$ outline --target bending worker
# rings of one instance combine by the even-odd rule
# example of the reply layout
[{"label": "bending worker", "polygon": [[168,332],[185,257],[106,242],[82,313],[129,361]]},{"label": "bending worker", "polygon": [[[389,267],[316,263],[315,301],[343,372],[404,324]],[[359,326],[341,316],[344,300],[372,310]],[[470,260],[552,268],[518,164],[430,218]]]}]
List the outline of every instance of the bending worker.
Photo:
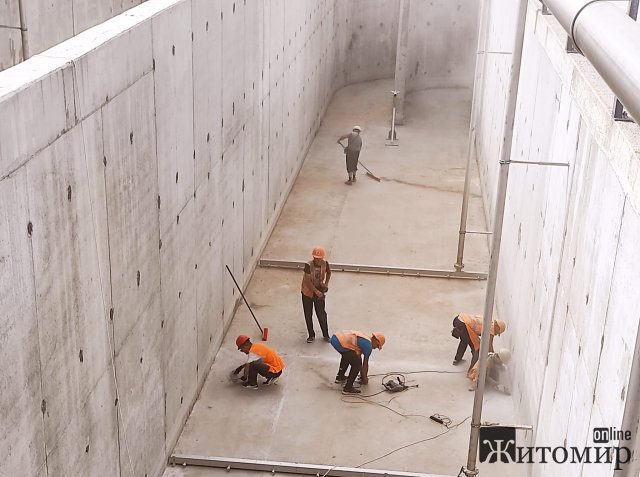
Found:
[{"label": "bending worker", "polygon": [[[506,377],[507,370],[506,365],[510,361],[511,355],[510,351],[507,349],[501,349],[498,353],[491,352],[488,354],[487,365],[486,384],[494,388],[503,393],[510,395],[511,393]],[[471,386],[469,388],[470,391],[475,391],[477,388],[477,381],[479,368],[477,361],[467,375],[472,382]]]},{"label": "bending worker", "polygon": [[[335,383],[345,383],[341,394],[358,394],[362,391],[353,387],[355,380],[360,372],[362,384],[368,384],[368,365],[369,357],[373,349],[381,349],[385,342],[385,338],[383,334],[379,332],[372,332],[371,338],[359,331],[338,331],[331,338],[331,344],[341,355],[341,359],[337,375],[335,379]],[[346,376],[347,370],[351,367],[348,377]]]},{"label": "bending worker", "polygon": [[[346,156],[346,167],[348,174],[348,180],[344,183],[351,186],[356,180],[356,174],[359,157],[362,146],[362,139],[360,135],[362,130],[361,127],[356,125],[353,128],[351,133],[341,136],[337,142],[344,148],[344,152]],[[347,145],[346,147],[340,142],[344,139],[347,139]]]},{"label": "bending worker", "polygon": [[316,314],[320,325],[324,340],[328,342],[330,338],[328,332],[327,315],[325,307],[325,295],[328,291],[328,286],[331,275],[329,263],[324,259],[326,255],[324,248],[320,246],[316,246],[312,252],[312,260],[305,264],[301,288],[303,310],[308,334],[307,343],[312,343],[315,339],[315,333],[313,323],[313,308],[315,307]]},{"label": "bending worker", "polygon": [[[467,314],[461,313],[453,319],[453,329],[451,333],[453,337],[460,340],[455,357],[452,364],[456,365],[461,362],[467,347],[471,348],[472,358],[469,368],[470,371],[478,359],[478,355],[480,347],[480,337],[482,333],[483,323],[483,317],[479,315],[472,316]],[[493,339],[494,335],[501,335],[506,329],[506,325],[504,321],[500,320],[492,320],[490,331],[489,351],[493,353]]]},{"label": "bending worker", "polygon": [[241,377],[243,387],[250,389],[258,389],[257,378],[258,374],[266,378],[265,385],[275,384],[281,375],[285,365],[283,361],[277,353],[265,344],[259,343],[252,343],[249,337],[245,335],[237,336],[236,343],[238,350],[248,355],[245,363],[234,370],[234,374],[239,374],[244,368],[244,372]]}]

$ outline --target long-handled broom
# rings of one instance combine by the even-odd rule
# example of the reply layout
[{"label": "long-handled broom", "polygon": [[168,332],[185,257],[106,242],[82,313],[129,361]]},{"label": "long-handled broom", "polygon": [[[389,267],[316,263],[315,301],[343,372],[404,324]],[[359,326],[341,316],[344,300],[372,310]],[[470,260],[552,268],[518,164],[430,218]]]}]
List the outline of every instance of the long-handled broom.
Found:
[{"label": "long-handled broom", "polygon": [[[363,167],[366,171],[366,175],[372,179],[380,183],[381,179],[375,175],[360,161],[358,161],[360,165],[364,166]],[[344,148],[342,149],[345,149],[345,146],[340,142],[337,143]]]},{"label": "long-handled broom", "polygon": [[266,326],[263,330],[257,319],[245,297],[242,290],[236,280],[228,265],[225,266],[231,277],[233,281],[240,293],[243,299],[251,314],[262,334],[262,340],[266,342],[268,335],[268,329]]}]

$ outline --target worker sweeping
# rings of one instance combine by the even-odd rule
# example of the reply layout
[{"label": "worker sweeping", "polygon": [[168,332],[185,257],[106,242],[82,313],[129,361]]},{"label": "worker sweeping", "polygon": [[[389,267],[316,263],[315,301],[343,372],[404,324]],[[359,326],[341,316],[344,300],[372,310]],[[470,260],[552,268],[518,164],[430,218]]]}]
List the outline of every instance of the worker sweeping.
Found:
[{"label": "worker sweeping", "polygon": [[[469,367],[469,371],[477,361],[480,347],[480,337],[482,333],[483,323],[483,317],[479,315],[472,316],[467,314],[461,313],[453,319],[453,328],[451,333],[453,337],[460,340],[455,357],[452,364],[456,365],[461,362],[467,347],[471,349],[472,355],[472,359]],[[506,325],[504,321],[500,320],[492,320],[490,331],[489,351],[493,353],[493,339],[494,335],[501,335],[506,329]]]},{"label": "worker sweeping", "polygon": [[275,384],[281,375],[285,367],[285,363],[275,351],[263,343],[252,343],[249,337],[245,335],[239,335],[236,340],[236,344],[239,350],[248,355],[245,363],[234,370],[233,374],[237,375],[244,369],[244,373],[240,378],[243,382],[242,386],[248,389],[258,389],[257,376],[260,375],[266,378],[265,385]]},{"label": "worker sweeping", "polygon": [[[335,333],[331,338],[331,344],[341,355],[341,359],[337,375],[336,374],[335,383],[344,384],[342,394],[348,395],[353,394],[359,394],[361,391],[353,386],[359,373],[361,377],[361,383],[366,385],[368,382],[368,362],[373,349],[377,349],[381,350],[385,342],[385,336],[380,332],[373,332],[370,337],[359,331],[350,330],[352,331],[340,331]],[[346,373],[350,366],[348,377]]]},{"label": "worker sweeping", "polygon": [[301,288],[303,310],[308,334],[307,343],[312,343],[315,339],[315,332],[313,324],[313,311],[314,307],[323,336],[324,340],[328,342],[330,340],[328,329],[326,307],[326,294],[329,289],[328,287],[331,276],[331,271],[329,263],[325,260],[326,252],[322,246],[316,246],[312,251],[312,260],[305,264]]},{"label": "worker sweeping", "polygon": [[[502,349],[496,353],[492,352],[488,353],[487,365],[486,384],[505,394],[510,395],[511,393],[507,377],[507,370],[506,366],[509,362],[511,358],[511,352],[507,349]],[[467,375],[472,382],[469,390],[474,392],[477,388],[477,382],[479,367],[477,361]]]},{"label": "worker sweeping", "polygon": [[[344,183],[351,186],[356,180],[357,167],[362,144],[362,139],[360,134],[362,130],[361,126],[355,125],[353,128],[351,133],[341,136],[337,142],[344,148],[344,152],[346,156],[346,167],[348,175],[348,180]],[[347,145],[346,147],[340,142],[344,139],[347,139]]]}]

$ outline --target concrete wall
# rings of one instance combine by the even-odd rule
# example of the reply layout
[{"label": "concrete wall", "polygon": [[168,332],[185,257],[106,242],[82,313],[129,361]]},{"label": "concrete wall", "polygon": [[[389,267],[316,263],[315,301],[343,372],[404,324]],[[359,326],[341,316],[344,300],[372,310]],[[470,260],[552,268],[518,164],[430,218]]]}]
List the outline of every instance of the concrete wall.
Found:
[{"label": "concrete wall", "polygon": [[[511,165],[496,303],[499,314],[506,320],[513,354],[514,395],[522,423],[535,425],[529,445],[546,446],[590,446],[592,427],[621,427],[639,318],[637,307],[638,259],[637,237],[640,233],[640,128],[634,124],[614,122],[611,118],[613,95],[584,57],[565,53],[566,34],[551,16],[541,16],[539,2],[530,0],[519,90],[512,159],[569,163],[568,167]],[[504,109],[504,92],[508,83],[509,61],[500,56],[485,59],[484,86],[477,98],[478,115],[476,146],[488,211],[493,209]],[[533,465],[529,475],[612,475],[612,466],[607,464]],[[515,21],[504,0],[485,2],[491,9],[490,42],[511,46],[513,39],[503,34],[501,26]]]},{"label": "concrete wall", "polygon": [[12,119],[0,128],[0,307],[3,311],[0,329],[0,412],[4,431],[0,439],[0,475],[160,475],[234,313],[239,296],[223,266],[229,265],[242,285],[247,281],[299,169],[332,94],[335,63],[334,3],[305,1],[153,0],[137,7],[0,74],[0,117]]},{"label": "concrete wall", "polygon": [[[21,26],[25,28],[29,55],[33,56],[91,27],[99,24],[147,0],[3,0],[0,4],[0,71],[24,60],[23,43],[20,30]],[[20,22],[20,3],[23,10],[24,26]]]},{"label": "concrete wall", "polygon": [[[0,73],[0,118],[11,118],[0,126],[0,326],[0,414],[4,431],[0,439],[0,475],[160,475],[207,373],[240,298],[223,266],[229,265],[242,285],[247,282],[286,198],[335,89],[350,82],[393,76],[399,2],[310,0],[256,2],[235,0],[150,0]],[[63,5],[29,1],[27,20],[43,27],[29,30],[32,52],[38,52],[134,4],[69,2]],[[0,4],[0,11],[18,26],[15,0]],[[0,31],[13,37],[13,58],[20,58],[13,28]]]},{"label": "concrete wall", "polygon": [[412,0],[410,6],[407,69],[407,92],[428,88],[473,88],[475,61],[477,42],[477,30],[479,3],[477,0],[440,0],[428,1]]}]

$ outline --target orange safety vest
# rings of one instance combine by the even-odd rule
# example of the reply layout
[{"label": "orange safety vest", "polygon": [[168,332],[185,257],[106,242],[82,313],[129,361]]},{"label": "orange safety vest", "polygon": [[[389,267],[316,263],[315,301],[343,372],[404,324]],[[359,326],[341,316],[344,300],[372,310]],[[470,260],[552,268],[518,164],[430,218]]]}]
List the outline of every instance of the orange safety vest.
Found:
[{"label": "orange safety vest", "polygon": [[[483,315],[478,315],[472,316],[462,313],[458,315],[460,319],[464,322],[471,340],[473,346],[475,351],[479,350],[480,344],[479,338],[482,334],[483,326]],[[492,320],[490,331],[490,335],[494,337],[495,324],[495,320]]]},{"label": "orange safety vest", "polygon": [[257,355],[261,356],[265,364],[269,365],[269,371],[273,373],[277,373],[283,370],[285,366],[285,364],[279,355],[273,350],[267,346],[261,343],[252,343],[251,347],[249,351]]},{"label": "orange safety vest", "polygon": [[357,344],[357,338],[360,337],[370,341],[369,337],[363,333],[359,331],[352,330],[350,331],[340,331],[335,333],[335,335],[338,339],[341,345],[345,348],[353,351],[360,356],[362,354],[362,350],[360,348]]},{"label": "orange safety vest", "polygon": [[[320,284],[325,282],[327,265],[327,261],[323,260],[320,266],[320,275],[319,280],[315,280],[315,272],[316,266],[313,260],[307,262],[310,268],[310,274],[313,285],[317,288]],[[305,285],[304,274],[301,286],[301,291],[305,296],[310,297],[314,297],[314,290]]]}]

